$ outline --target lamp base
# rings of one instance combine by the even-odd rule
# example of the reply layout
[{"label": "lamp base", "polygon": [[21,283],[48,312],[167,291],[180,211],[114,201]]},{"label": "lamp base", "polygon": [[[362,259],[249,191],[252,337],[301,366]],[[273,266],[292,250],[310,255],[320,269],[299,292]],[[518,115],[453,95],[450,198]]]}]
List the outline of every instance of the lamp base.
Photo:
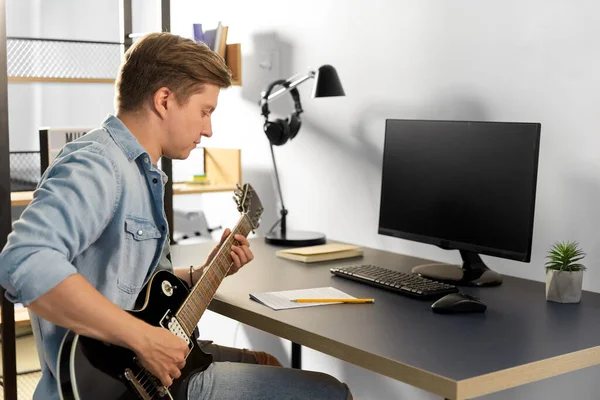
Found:
[{"label": "lamp base", "polygon": [[321,245],[326,243],[326,238],[324,234],[316,232],[304,231],[287,231],[285,235],[282,235],[280,231],[270,233],[265,236],[265,242],[269,244],[280,246],[297,247]]}]

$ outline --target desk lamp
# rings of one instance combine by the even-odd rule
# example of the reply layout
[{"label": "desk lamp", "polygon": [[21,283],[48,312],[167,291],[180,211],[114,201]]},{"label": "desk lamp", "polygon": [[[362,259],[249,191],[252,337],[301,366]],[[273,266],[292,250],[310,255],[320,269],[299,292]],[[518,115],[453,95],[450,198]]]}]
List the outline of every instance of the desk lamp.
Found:
[{"label": "desk lamp", "polygon": [[[279,219],[266,235],[265,241],[271,244],[290,247],[309,246],[325,244],[326,240],[324,234],[316,232],[304,231],[291,231],[287,229],[286,218],[288,212],[284,205],[274,153],[273,146],[281,146],[296,136],[301,126],[300,115],[303,111],[297,86],[311,79],[315,79],[312,94],[312,98],[339,96],[346,96],[336,71],[331,65],[324,65],[316,70],[310,70],[304,75],[295,75],[286,80],[277,80],[271,83],[261,95],[261,113],[265,118],[263,129],[269,140],[275,175],[281,207]],[[268,103],[286,92],[290,93],[294,102],[294,112],[286,119],[269,120],[269,112]],[[282,86],[279,90],[272,92],[276,86]],[[279,230],[275,230],[278,224],[280,226]]]}]

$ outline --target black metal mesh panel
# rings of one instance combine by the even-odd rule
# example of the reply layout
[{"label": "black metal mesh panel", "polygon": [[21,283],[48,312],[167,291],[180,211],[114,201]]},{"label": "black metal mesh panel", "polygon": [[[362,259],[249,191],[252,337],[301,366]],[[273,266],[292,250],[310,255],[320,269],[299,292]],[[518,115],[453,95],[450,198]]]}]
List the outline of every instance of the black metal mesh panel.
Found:
[{"label": "black metal mesh panel", "polygon": [[40,156],[40,151],[19,151],[17,152],[10,152],[10,186],[12,192],[23,191],[31,191],[35,189],[41,177]]},{"label": "black metal mesh panel", "polygon": [[117,75],[119,66],[121,61],[122,51],[121,45],[117,43],[49,40],[18,38],[7,38],[7,47],[8,77],[34,78],[103,79],[115,79]]}]

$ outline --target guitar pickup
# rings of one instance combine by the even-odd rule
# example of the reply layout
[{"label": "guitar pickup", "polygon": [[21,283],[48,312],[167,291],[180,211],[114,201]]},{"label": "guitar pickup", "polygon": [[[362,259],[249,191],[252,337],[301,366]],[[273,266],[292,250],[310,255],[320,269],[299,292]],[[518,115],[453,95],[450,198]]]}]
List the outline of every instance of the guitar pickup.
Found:
[{"label": "guitar pickup", "polygon": [[194,346],[193,340],[190,339],[190,338],[179,321],[176,317],[172,315],[170,310],[168,310],[160,321],[160,325],[185,341],[190,351],[190,353]]}]

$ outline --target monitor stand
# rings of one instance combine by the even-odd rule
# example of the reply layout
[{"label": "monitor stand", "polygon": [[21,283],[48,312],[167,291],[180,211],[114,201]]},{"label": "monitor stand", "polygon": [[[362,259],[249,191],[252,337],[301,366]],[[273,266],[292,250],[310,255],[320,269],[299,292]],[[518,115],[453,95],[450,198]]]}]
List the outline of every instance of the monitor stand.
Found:
[{"label": "monitor stand", "polygon": [[477,253],[460,250],[461,257],[463,261],[463,265],[441,264],[443,263],[422,265],[414,267],[411,271],[424,277],[457,285],[478,286],[494,286],[502,284],[502,276],[498,273],[488,268]]}]

